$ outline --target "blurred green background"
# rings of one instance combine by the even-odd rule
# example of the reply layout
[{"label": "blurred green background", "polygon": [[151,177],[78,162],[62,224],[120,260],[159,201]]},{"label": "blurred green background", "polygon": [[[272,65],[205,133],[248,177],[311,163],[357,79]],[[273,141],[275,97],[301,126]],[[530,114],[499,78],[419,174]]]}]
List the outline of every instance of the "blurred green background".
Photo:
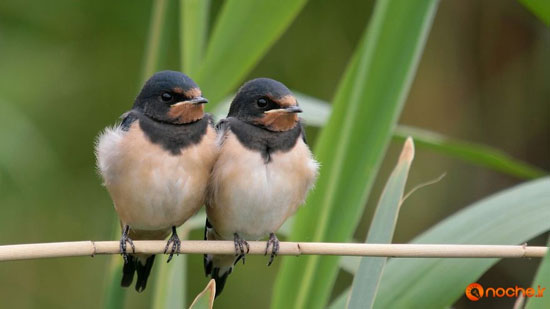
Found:
[{"label": "blurred green background", "polygon": [[[129,109],[140,86],[145,43],[149,24],[151,3],[128,1],[85,1],[54,0],[49,2],[4,0],[0,7],[0,244],[112,239],[114,211],[111,201],[96,172],[93,146],[95,137],[105,126],[114,124],[120,114]],[[441,2],[414,82],[399,123],[429,129],[453,137],[493,146],[543,169],[550,170],[550,30],[519,3],[511,0],[447,0]],[[373,1],[310,0],[291,26],[256,67],[248,78],[267,76],[280,80],[297,91],[330,101],[372,10]],[[409,198],[401,211],[394,242],[406,242],[444,217],[485,196],[518,183],[522,180],[477,167],[419,147],[408,183],[410,187],[447,173],[441,182],[419,191]],[[35,261],[0,263],[0,307],[34,308],[101,307],[109,257],[99,256],[94,258],[69,258]],[[245,266],[238,265],[216,305],[220,307],[266,307],[270,302],[271,288],[279,263],[266,269],[264,257],[249,257]],[[493,286],[530,285],[539,259],[502,261],[481,279]],[[176,10],[170,10],[167,23],[169,32],[164,41],[161,68],[178,70],[178,35]],[[192,297],[202,290],[207,281],[202,272],[202,256],[189,256],[188,294]],[[382,186],[398,155],[400,144],[391,144],[369,203],[375,205]],[[148,308],[155,281],[140,295],[131,290],[127,307]],[[355,237],[363,241],[372,213],[367,210]],[[343,271],[339,276],[335,294],[349,284],[351,276]],[[474,303],[478,307],[512,305],[509,299],[498,302],[493,300]],[[460,300],[456,308],[473,308],[472,303]],[[213,1],[211,13],[216,15],[222,2]],[[190,239],[202,239],[201,231],[194,231]],[[544,244],[545,237],[540,237],[529,244]],[[310,143],[315,143],[316,130],[311,130]]]}]

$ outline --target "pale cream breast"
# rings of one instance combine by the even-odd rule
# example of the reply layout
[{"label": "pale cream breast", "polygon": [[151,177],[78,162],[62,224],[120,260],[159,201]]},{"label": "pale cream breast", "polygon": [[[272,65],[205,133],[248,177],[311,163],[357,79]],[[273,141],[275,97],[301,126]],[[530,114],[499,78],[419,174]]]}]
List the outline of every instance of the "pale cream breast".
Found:
[{"label": "pale cream breast", "polygon": [[317,176],[318,165],[307,146],[300,137],[293,150],[285,152],[276,152],[272,154],[270,163],[266,163],[259,152],[250,150],[243,146],[234,134],[228,132],[221,148],[219,157],[214,167],[211,180],[207,212],[209,219],[215,228],[217,233],[226,239],[232,239],[234,232],[238,233],[243,237],[250,240],[257,239],[277,230],[287,218],[293,214],[304,201],[308,191],[312,188]]},{"label": "pale cream breast", "polygon": [[174,155],[148,139],[139,127],[139,120],[134,122],[127,132],[123,131],[120,127],[106,130],[100,137],[96,149],[99,169],[105,184],[114,202],[116,210],[123,224],[129,224],[133,229],[150,230],[156,230],[168,227],[181,225],[203,205],[206,187],[211,169],[217,157],[216,136],[215,131],[209,126],[200,143],[184,148],[179,155]]}]

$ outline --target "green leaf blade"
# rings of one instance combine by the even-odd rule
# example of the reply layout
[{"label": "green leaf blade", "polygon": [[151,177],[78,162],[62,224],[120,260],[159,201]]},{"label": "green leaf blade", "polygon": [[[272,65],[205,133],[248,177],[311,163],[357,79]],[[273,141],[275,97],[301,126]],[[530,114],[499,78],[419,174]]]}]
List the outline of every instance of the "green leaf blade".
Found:
[{"label": "green leaf blade", "polygon": [[394,138],[398,140],[403,140],[408,136],[413,136],[418,146],[438,151],[474,164],[517,177],[527,179],[532,179],[548,175],[548,172],[545,171],[516,159],[494,148],[483,145],[451,139],[443,135],[434,132],[412,127],[402,125],[397,127],[394,133]]},{"label": "green leaf blade", "polygon": [[126,289],[124,289],[120,286],[120,282],[122,277],[122,269],[123,265],[122,258],[116,255],[114,255],[109,258],[109,268],[107,273],[105,277],[106,278],[105,283],[103,304],[103,308],[112,309],[123,308],[125,303],[126,295]]},{"label": "green leaf blade", "polygon": [[192,77],[198,73],[202,59],[207,40],[210,0],[180,0],[180,46],[182,69],[183,72]]},{"label": "green leaf blade", "polygon": [[[411,138],[407,138],[399,160],[384,188],[377,207],[367,236],[366,243],[390,243],[393,237],[406,182],[412,161],[414,157],[414,146]],[[367,258],[362,258],[358,271],[355,276],[352,285],[350,300],[348,308],[372,308],[382,273],[387,260],[387,257],[369,257]]]},{"label": "green leaf blade", "polygon": [[[184,308],[186,303],[186,280],[187,272],[186,268],[187,264],[187,258],[185,254],[176,258],[169,264],[164,262],[164,260],[159,260],[155,271],[156,275],[153,297],[153,301],[152,308],[157,309]],[[165,256],[160,255],[156,259],[163,258]],[[187,239],[187,234],[182,240]]]},{"label": "green leaf blade", "polygon": [[[413,243],[432,244],[442,243],[463,244],[520,244],[550,229],[550,178],[547,177],[529,182],[501,192],[469,206],[441,222],[413,240]],[[442,308],[451,306],[464,292],[465,287],[470,283],[475,281],[487,270],[500,259],[393,259],[386,266],[374,308],[427,307]]]},{"label": "green leaf blade", "polygon": [[[550,301],[549,292],[548,288],[550,288],[550,249],[546,255],[543,259],[538,269],[532,286],[536,291],[538,287],[547,289],[543,295],[543,297],[533,297],[528,299],[525,309],[541,309],[550,308]],[[550,246],[550,242],[548,242],[547,246]]]},{"label": "green leaf blade", "polygon": [[142,82],[144,82],[157,71],[159,63],[160,57],[161,41],[165,31],[165,18],[168,6],[168,0],[154,0],[151,15],[148,37],[145,49],[145,55],[142,73]]},{"label": "green leaf blade", "polygon": [[[121,256],[113,255],[109,257],[108,267],[105,278],[103,300],[103,308],[112,309],[123,308],[125,303],[127,289],[122,288],[120,285],[122,277],[123,259]],[[120,224],[117,219],[113,224],[113,239],[118,238],[121,233]]]},{"label": "green leaf blade", "polygon": [[546,0],[520,0],[518,1],[522,4],[535,15],[544,23],[548,26],[550,26],[550,2]]},{"label": "green leaf blade", "polygon": [[347,301],[349,293],[349,289],[347,289],[342,293],[330,304],[329,309],[344,309],[348,308],[347,303]]},{"label": "green leaf blade", "polygon": [[200,293],[198,294],[189,308],[192,309],[212,309],[215,297],[216,291],[216,287],[215,280],[211,279],[208,283],[204,290]]},{"label": "green leaf blade", "polygon": [[307,1],[303,0],[228,0],[224,4],[213,30],[201,67],[195,79],[211,102],[207,108],[212,109],[241,82],[266,52],[290,25]]},{"label": "green leaf blade", "polygon": [[[399,0],[395,1],[378,1],[371,22],[338,90],[331,117],[318,142],[315,153],[322,166],[319,180],[306,205],[297,215],[291,238],[306,241],[318,241],[339,242],[348,240],[356,226],[372,184],[374,177],[389,141],[390,136],[407,94],[435,12],[437,1],[414,2]],[[272,308],[321,308],[326,306],[338,269],[338,257],[328,257],[310,256],[297,259],[285,259],[277,279]]]}]

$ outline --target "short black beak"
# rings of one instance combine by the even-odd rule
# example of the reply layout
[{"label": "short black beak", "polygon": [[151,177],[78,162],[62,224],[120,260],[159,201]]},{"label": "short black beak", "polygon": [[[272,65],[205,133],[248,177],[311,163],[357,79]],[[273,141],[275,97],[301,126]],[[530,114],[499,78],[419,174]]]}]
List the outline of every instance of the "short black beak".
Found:
[{"label": "short black beak", "polygon": [[190,100],[187,101],[191,103],[194,104],[204,104],[208,103],[208,100],[206,98],[199,96],[200,97],[196,97]]},{"label": "short black beak", "polygon": [[298,106],[291,106],[286,108],[285,107],[285,111],[289,112],[290,113],[299,113],[303,112],[301,108]]}]

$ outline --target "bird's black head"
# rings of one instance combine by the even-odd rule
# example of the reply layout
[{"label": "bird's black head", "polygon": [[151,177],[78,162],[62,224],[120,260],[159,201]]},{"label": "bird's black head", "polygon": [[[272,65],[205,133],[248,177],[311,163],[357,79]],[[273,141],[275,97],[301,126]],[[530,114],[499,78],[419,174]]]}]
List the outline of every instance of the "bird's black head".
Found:
[{"label": "bird's black head", "polygon": [[140,111],[149,117],[158,121],[177,124],[190,123],[202,119],[204,112],[203,104],[208,102],[202,95],[201,91],[195,82],[190,78],[182,73],[174,71],[162,71],[154,74],[145,84],[139,94],[134,103],[134,108]]},{"label": "bird's black head", "polygon": [[287,87],[281,83],[275,80],[267,78],[257,78],[246,83],[241,87],[232,102],[229,112],[228,117],[234,117],[241,120],[255,125],[260,126],[272,131],[286,131],[295,127],[299,120],[296,113],[303,112],[299,107],[296,99]]}]

